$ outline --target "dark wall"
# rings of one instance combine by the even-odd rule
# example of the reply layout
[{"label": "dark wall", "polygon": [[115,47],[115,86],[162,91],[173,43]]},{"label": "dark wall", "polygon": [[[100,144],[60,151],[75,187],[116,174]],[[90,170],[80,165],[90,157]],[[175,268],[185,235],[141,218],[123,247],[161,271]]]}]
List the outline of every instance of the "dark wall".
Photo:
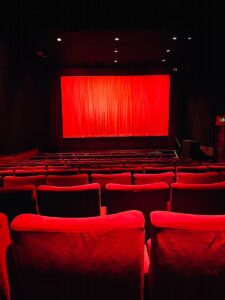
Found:
[{"label": "dark wall", "polygon": [[208,20],[208,25],[201,32],[201,34],[196,36],[198,40],[196,44],[193,63],[191,70],[183,74],[183,101],[183,116],[182,120],[183,126],[183,133],[182,135],[184,139],[191,139],[198,140],[203,145],[210,146],[214,146],[215,136],[215,124],[216,116],[225,114],[225,90],[224,86],[225,82],[225,62],[224,58],[225,48],[225,29],[224,18],[214,16],[214,18]]},{"label": "dark wall", "polygon": [[49,119],[48,102],[49,97],[48,93],[49,79],[45,64],[38,62],[31,45],[27,44],[27,39],[22,36],[10,34],[6,34],[1,37],[0,46],[0,131],[0,153],[15,153],[29,149],[36,148],[45,148],[48,141],[49,133]]}]

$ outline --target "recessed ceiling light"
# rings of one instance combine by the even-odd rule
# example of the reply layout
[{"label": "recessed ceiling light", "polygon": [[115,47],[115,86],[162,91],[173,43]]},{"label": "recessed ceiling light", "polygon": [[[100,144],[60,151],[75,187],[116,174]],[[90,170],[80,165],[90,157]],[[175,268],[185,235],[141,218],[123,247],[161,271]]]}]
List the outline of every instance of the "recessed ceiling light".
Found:
[{"label": "recessed ceiling light", "polygon": [[118,49],[114,49],[114,53],[118,53]]},{"label": "recessed ceiling light", "polygon": [[172,37],[173,40],[177,40],[178,38],[175,36]]},{"label": "recessed ceiling light", "polygon": [[166,51],[168,54],[171,50],[170,49],[166,49]]},{"label": "recessed ceiling light", "polygon": [[118,60],[114,60],[114,63],[118,63]]},{"label": "recessed ceiling light", "polygon": [[164,59],[162,59],[162,62],[166,62],[166,60]]},{"label": "recessed ceiling light", "polygon": [[115,37],[114,39],[115,41],[119,41],[120,40],[119,37]]},{"label": "recessed ceiling light", "polygon": [[174,67],[173,70],[175,72],[179,71],[178,70],[177,67]]},{"label": "recessed ceiling light", "polygon": [[191,40],[192,40],[192,37],[190,36],[186,39]]},{"label": "recessed ceiling light", "polygon": [[62,40],[62,38],[58,37],[56,40],[59,42],[63,41]]}]

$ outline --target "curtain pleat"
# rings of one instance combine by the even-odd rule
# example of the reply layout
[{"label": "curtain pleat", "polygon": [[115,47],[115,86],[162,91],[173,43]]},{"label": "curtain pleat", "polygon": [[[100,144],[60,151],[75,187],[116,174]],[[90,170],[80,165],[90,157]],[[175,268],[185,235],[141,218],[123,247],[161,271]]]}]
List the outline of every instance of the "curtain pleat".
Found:
[{"label": "curtain pleat", "polygon": [[170,75],[144,75],[142,76],[61,76],[61,83],[62,108],[63,130],[63,138],[89,137],[104,137],[127,136],[168,136],[169,112]]}]

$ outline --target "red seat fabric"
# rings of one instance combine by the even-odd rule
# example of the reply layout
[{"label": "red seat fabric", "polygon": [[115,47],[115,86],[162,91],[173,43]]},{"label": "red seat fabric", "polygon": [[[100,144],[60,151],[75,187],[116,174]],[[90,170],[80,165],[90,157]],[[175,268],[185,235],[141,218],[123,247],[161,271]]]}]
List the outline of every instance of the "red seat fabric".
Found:
[{"label": "red seat fabric", "polygon": [[84,168],[80,168],[80,173],[86,173],[90,175],[90,174],[94,173],[107,174],[111,174],[111,168],[88,168],[82,167]]},{"label": "red seat fabric", "polygon": [[12,244],[13,251],[17,265],[19,280],[18,299],[29,300],[51,299],[58,300],[78,299],[87,300],[93,299],[122,300],[126,299],[133,300],[143,300],[144,262],[144,219],[142,214],[136,210],[108,216],[87,218],[58,218],[30,215],[21,215],[15,218],[11,225],[13,239]]},{"label": "red seat fabric", "polygon": [[23,213],[38,213],[37,208],[35,196],[35,186],[33,185],[28,185],[26,186],[20,186],[12,188],[0,188],[0,211],[7,215],[9,223],[10,222],[11,222],[15,216],[16,216]]},{"label": "red seat fabric", "polygon": [[171,186],[171,211],[178,212],[198,214],[225,214],[225,182],[219,182],[221,183],[201,184],[196,184],[174,183]]},{"label": "red seat fabric", "polygon": [[35,176],[8,176],[4,177],[3,181],[4,185],[4,188],[9,188],[19,186],[34,184],[36,186],[46,184],[46,176],[44,175],[37,175]]},{"label": "red seat fabric", "polygon": [[148,184],[138,185],[127,185],[115,184],[111,183],[106,185],[107,199],[107,214],[111,214],[129,210],[139,210],[144,214],[145,218],[145,227],[146,239],[150,237],[150,232],[149,213],[154,210],[167,210],[167,201],[169,201],[169,194],[170,190],[168,185],[163,182],[159,183]]},{"label": "red seat fabric", "polygon": [[48,175],[47,178],[47,185],[60,186],[73,186],[77,185],[88,184],[88,175],[86,174],[80,174],[76,175]]},{"label": "red seat fabric", "polygon": [[188,183],[195,184],[193,183],[199,184],[197,183],[203,184],[216,183],[221,181],[220,176],[218,172],[213,172],[197,173],[181,172],[177,172],[176,177],[176,182],[179,183]]},{"label": "red seat fabric", "polygon": [[110,183],[125,184],[132,184],[132,176],[131,172],[124,172],[126,173],[110,174],[91,174],[90,178],[90,182],[95,183],[99,183],[101,188],[101,203],[104,207],[106,204],[106,194],[105,192],[106,188],[106,184]]},{"label": "red seat fabric", "polygon": [[77,168],[62,168],[57,167],[53,168],[49,168],[47,169],[47,173],[51,175],[74,175],[79,173],[79,169]]},{"label": "red seat fabric", "polygon": [[225,163],[224,165],[220,164],[209,164],[208,167],[208,169],[213,171],[224,172],[225,170]]},{"label": "red seat fabric", "polygon": [[175,183],[175,173],[173,172],[162,172],[164,173],[150,174],[133,174],[133,182],[135,185],[138,184],[147,184],[159,182],[165,182],[169,185],[171,185],[174,181]]},{"label": "red seat fabric", "polygon": [[39,214],[49,216],[64,217],[85,217],[96,216],[100,215],[100,185],[96,183],[92,184],[89,184],[77,186],[51,186],[45,185],[37,187],[37,199]]},{"label": "red seat fabric", "polygon": [[42,169],[21,169],[15,170],[15,175],[18,176],[30,176],[45,175],[47,174],[47,170],[44,168]]},{"label": "red seat fabric", "polygon": [[176,172],[183,172],[198,173],[207,172],[208,170],[207,166],[206,165],[202,165],[192,166],[184,165],[186,166],[177,166],[176,168]]},{"label": "red seat fabric", "polygon": [[159,167],[154,166],[150,166],[148,167],[144,167],[144,173],[149,174],[159,173],[170,172],[175,172],[175,167],[173,166],[157,166]]},{"label": "red seat fabric", "polygon": [[112,173],[116,173],[131,172],[132,174],[135,173],[143,173],[143,168],[140,166],[136,166],[130,167],[132,166],[122,167],[115,166],[110,169],[112,169]]},{"label": "red seat fabric", "polygon": [[126,173],[114,174],[91,174],[91,182],[94,183],[99,183],[102,189],[105,189],[106,185],[106,184],[110,183],[127,184],[131,184],[132,176],[130,172],[124,172]]},{"label": "red seat fabric", "polygon": [[223,299],[225,292],[225,242],[225,216],[207,216],[155,211],[150,216],[153,229],[151,240],[149,282],[149,299],[171,299],[178,300],[202,299],[206,300],[211,299]]},{"label": "red seat fabric", "polygon": [[4,213],[0,213],[0,299],[6,300],[10,300],[10,291],[8,274],[7,265],[7,257],[6,259],[7,254],[7,250],[10,245],[11,241],[10,242],[10,237],[8,225],[8,221],[7,217]]},{"label": "red seat fabric", "polygon": [[225,181],[225,171],[222,171],[218,174],[220,174],[220,177],[221,181]]}]

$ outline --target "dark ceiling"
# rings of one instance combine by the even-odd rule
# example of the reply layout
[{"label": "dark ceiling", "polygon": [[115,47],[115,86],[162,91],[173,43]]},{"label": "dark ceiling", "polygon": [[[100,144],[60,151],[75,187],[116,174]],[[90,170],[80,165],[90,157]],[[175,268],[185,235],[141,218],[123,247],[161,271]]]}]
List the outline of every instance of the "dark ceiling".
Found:
[{"label": "dark ceiling", "polygon": [[[93,67],[124,66],[157,67],[171,70],[178,69],[189,70],[204,65],[216,55],[215,47],[221,48],[224,38],[224,10],[219,7],[219,3],[214,4],[210,1],[185,0],[175,1],[139,1],[131,2],[122,1],[118,4],[114,1],[86,1],[82,0],[79,2],[59,1],[53,5],[42,1],[26,3],[15,0],[13,10],[7,3],[1,10],[0,14],[2,27],[5,31],[24,37],[25,43],[30,46],[37,60],[43,60],[53,66],[68,67]],[[56,41],[56,37],[62,37],[61,43]],[[118,36],[120,40],[117,42],[113,39]],[[172,40],[173,36],[177,36],[177,40]],[[114,53],[116,48],[118,52]]]}]

